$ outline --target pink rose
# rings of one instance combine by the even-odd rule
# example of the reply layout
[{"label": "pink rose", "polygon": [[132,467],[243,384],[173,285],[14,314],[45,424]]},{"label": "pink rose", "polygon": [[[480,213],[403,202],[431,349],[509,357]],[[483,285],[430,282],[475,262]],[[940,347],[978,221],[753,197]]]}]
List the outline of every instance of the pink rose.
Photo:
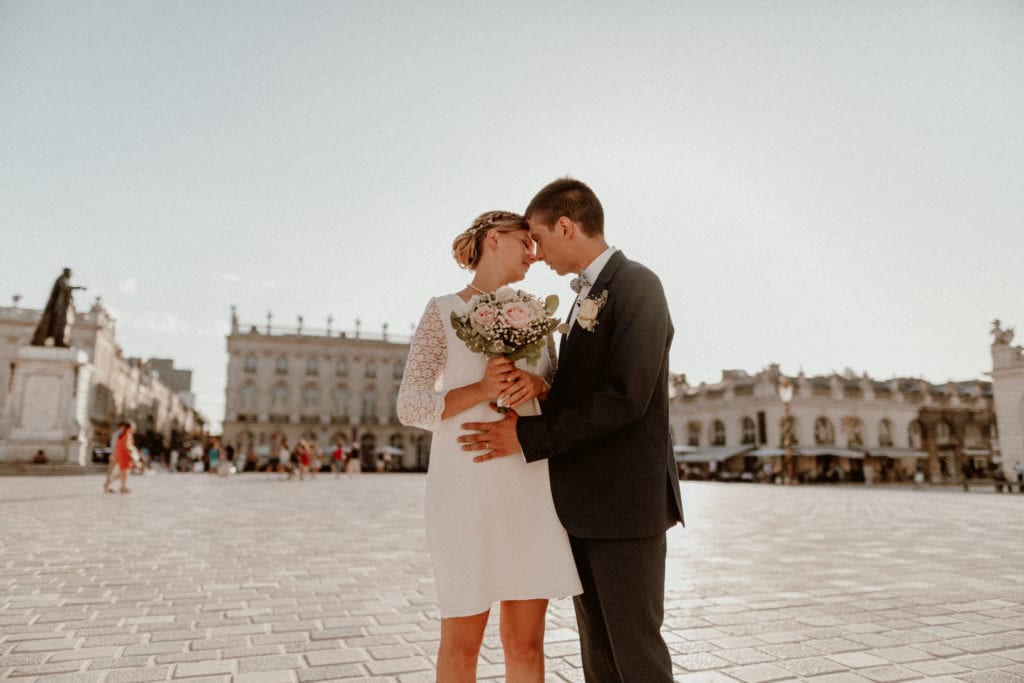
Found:
[{"label": "pink rose", "polygon": [[502,315],[505,321],[510,327],[517,328],[521,328],[527,326],[532,320],[532,316],[527,304],[520,302],[512,302],[504,306],[502,310]]},{"label": "pink rose", "polygon": [[474,325],[484,328],[489,328],[493,326],[497,319],[498,315],[497,311],[491,306],[481,306],[474,310],[472,314],[472,321]]}]

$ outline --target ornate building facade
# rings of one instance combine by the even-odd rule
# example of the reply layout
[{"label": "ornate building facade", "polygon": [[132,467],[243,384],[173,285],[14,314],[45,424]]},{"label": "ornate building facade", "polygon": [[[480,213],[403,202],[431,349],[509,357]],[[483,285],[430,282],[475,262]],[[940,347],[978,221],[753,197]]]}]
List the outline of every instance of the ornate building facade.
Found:
[{"label": "ornate building facade", "polygon": [[[153,364],[138,358],[126,358],[115,338],[115,322],[98,301],[86,312],[76,312],[71,329],[69,345],[72,349],[84,351],[86,367],[82,374],[88,378],[80,433],[88,451],[106,446],[117,423],[123,420],[132,421],[136,426],[138,443],[155,452],[184,443],[203,434],[205,426],[204,419],[194,408],[194,399],[190,391],[191,372],[175,369],[169,359],[155,359]],[[38,309],[0,306],[0,441],[7,439],[12,430],[11,390],[14,386],[19,365],[19,350],[29,345],[42,312]],[[173,387],[161,379],[161,371],[174,376]]]},{"label": "ornate building facade", "polygon": [[[987,474],[998,453],[990,383],[976,380],[935,385],[920,379],[900,378],[882,381],[854,373],[788,377],[792,392],[788,406],[779,395],[783,376],[776,364],[752,375],[742,370],[725,370],[719,383],[690,386],[680,377],[675,384],[671,408],[671,424],[681,463],[730,475],[755,474],[764,470],[793,476],[801,480],[905,480],[920,468],[931,481],[958,481],[967,473]],[[786,461],[787,421],[790,445],[790,461]]]},{"label": "ornate building facade", "polygon": [[301,318],[295,328],[248,325],[240,326],[233,309],[230,334],[227,338],[228,366],[223,441],[244,453],[252,453],[263,459],[276,451],[283,439],[292,447],[300,438],[319,445],[326,453],[341,441],[346,449],[359,448],[365,466],[370,467],[377,454],[386,453],[403,469],[426,469],[429,452],[429,433],[400,424],[395,410],[410,340],[389,336],[385,328],[379,336],[356,332],[304,329]]},{"label": "ornate building facade", "polygon": [[993,341],[991,345],[993,364],[992,376],[995,408],[1000,430],[999,443],[1002,456],[1003,471],[1008,480],[1013,481],[1017,476],[1016,468],[1018,463],[1024,463],[1024,347],[1011,345],[1014,338],[1014,328],[1002,329],[1000,320],[994,320],[992,329]]}]

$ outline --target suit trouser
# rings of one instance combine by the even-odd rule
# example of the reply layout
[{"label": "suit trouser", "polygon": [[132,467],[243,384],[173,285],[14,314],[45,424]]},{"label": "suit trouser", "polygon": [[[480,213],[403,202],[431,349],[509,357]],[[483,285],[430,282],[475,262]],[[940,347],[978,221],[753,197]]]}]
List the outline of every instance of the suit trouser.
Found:
[{"label": "suit trouser", "polygon": [[672,681],[672,665],[668,649],[660,631],[663,622],[666,549],[666,536],[662,533],[653,537],[637,539],[585,539],[569,536],[584,592],[573,599],[581,638],[581,648],[585,679],[589,683],[618,683],[623,682],[656,683]]}]

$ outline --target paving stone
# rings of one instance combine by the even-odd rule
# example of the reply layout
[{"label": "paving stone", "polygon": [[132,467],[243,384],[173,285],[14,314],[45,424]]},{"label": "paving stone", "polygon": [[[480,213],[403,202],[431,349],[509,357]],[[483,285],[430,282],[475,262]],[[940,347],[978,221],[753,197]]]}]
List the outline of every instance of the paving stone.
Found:
[{"label": "paving stone", "polygon": [[235,662],[231,660],[208,660],[200,662],[189,662],[177,664],[174,669],[174,678],[180,678],[198,676],[204,676],[220,674],[232,674],[235,670]]},{"label": "paving stone", "polygon": [[35,679],[35,683],[98,683],[104,679],[106,672],[78,672],[74,673],[41,676]]},{"label": "paving stone", "polygon": [[163,642],[159,643],[149,643],[137,645],[131,645],[124,648],[123,654],[127,656],[134,655],[144,655],[165,654],[183,652],[187,647],[189,643],[181,642]]},{"label": "paving stone", "polygon": [[971,683],[1020,683],[1022,677],[1012,674],[999,671],[986,672],[960,675],[957,679]]},{"label": "paving stone", "polygon": [[876,682],[883,683],[892,683],[900,681],[913,680],[923,678],[920,673],[903,667],[893,665],[889,666],[859,670],[858,674]]},{"label": "paving stone", "polygon": [[902,663],[920,661],[930,659],[930,655],[920,650],[910,647],[897,647],[871,650],[867,653],[895,663]]},{"label": "paving stone", "polygon": [[87,660],[117,656],[124,648],[116,646],[109,647],[99,647],[74,649],[55,653],[48,658],[48,662],[54,662],[76,660]]},{"label": "paving stone", "polygon": [[888,663],[885,659],[863,652],[856,652],[852,653],[842,653],[829,655],[829,658],[848,668],[857,669],[880,666]]},{"label": "paving stone", "polygon": [[795,679],[791,672],[778,666],[770,664],[759,664],[750,666],[726,669],[725,673],[746,683],[767,683],[771,681],[778,681],[791,680]]},{"label": "paving stone", "polygon": [[12,669],[10,675],[12,677],[18,677],[39,676],[47,674],[54,674],[76,672],[80,670],[81,666],[81,662],[71,662],[65,661],[52,663],[25,665],[17,666]]},{"label": "paving stone", "polygon": [[365,650],[360,648],[348,649],[333,648],[329,650],[314,652],[309,652],[305,654],[305,658],[310,667],[316,667],[337,664],[346,664],[362,662],[370,659],[369,653]]},{"label": "paving stone", "polygon": [[243,673],[261,672],[288,669],[297,669],[301,665],[298,655],[277,655],[275,656],[269,656],[247,657],[238,660],[238,672]]},{"label": "paving stone", "polygon": [[293,683],[296,679],[296,672],[289,670],[282,670],[278,671],[272,671],[245,673],[237,674],[232,677],[232,683]]},{"label": "paving stone", "polygon": [[121,656],[114,658],[97,659],[90,661],[87,667],[88,670],[112,669],[123,668],[139,668],[147,666],[150,662],[150,657],[146,656]]},{"label": "paving stone", "polygon": [[433,664],[423,657],[405,657],[405,658],[382,660],[369,660],[363,664],[373,675],[391,675],[395,674],[430,670]]},{"label": "paving stone", "polygon": [[351,664],[346,665],[335,665],[298,670],[298,678],[300,682],[329,680],[336,679],[356,678],[363,679],[366,677],[366,670],[359,665]]},{"label": "paving stone", "polygon": [[978,670],[993,669],[1011,666],[1013,662],[1005,658],[994,655],[977,655],[979,656],[962,657],[951,660],[954,663],[969,669]]},{"label": "paving stone", "polygon": [[776,662],[777,665],[802,677],[818,676],[819,675],[844,671],[847,667],[825,657],[811,657],[813,658],[785,660]]},{"label": "paving stone", "polygon": [[148,667],[144,668],[120,669],[110,671],[105,680],[105,683],[144,683],[152,681],[159,681],[167,679],[170,667]]}]

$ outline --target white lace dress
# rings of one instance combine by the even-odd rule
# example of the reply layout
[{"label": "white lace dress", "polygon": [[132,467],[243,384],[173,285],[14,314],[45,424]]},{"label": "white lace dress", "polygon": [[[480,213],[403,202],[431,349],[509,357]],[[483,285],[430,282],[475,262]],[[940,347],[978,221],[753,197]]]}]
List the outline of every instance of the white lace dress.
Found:
[{"label": "white lace dress", "polygon": [[[487,357],[470,351],[456,336],[449,319],[453,310],[463,313],[468,305],[456,294],[431,299],[413,338],[398,399],[398,416],[404,424],[433,431],[425,501],[426,536],[433,567],[438,602],[442,618],[465,616],[486,612],[496,601],[566,597],[582,591],[566,532],[556,516],[550,489],[547,460],[528,464],[521,455],[499,458],[483,463],[473,463],[474,452],[463,451],[457,441],[463,422],[496,420],[499,416],[484,403],[441,421],[446,391],[478,381],[484,374]],[[545,377],[552,367],[546,354],[535,368],[519,361],[520,367]],[[537,401],[519,408],[521,414],[538,414]]]}]

